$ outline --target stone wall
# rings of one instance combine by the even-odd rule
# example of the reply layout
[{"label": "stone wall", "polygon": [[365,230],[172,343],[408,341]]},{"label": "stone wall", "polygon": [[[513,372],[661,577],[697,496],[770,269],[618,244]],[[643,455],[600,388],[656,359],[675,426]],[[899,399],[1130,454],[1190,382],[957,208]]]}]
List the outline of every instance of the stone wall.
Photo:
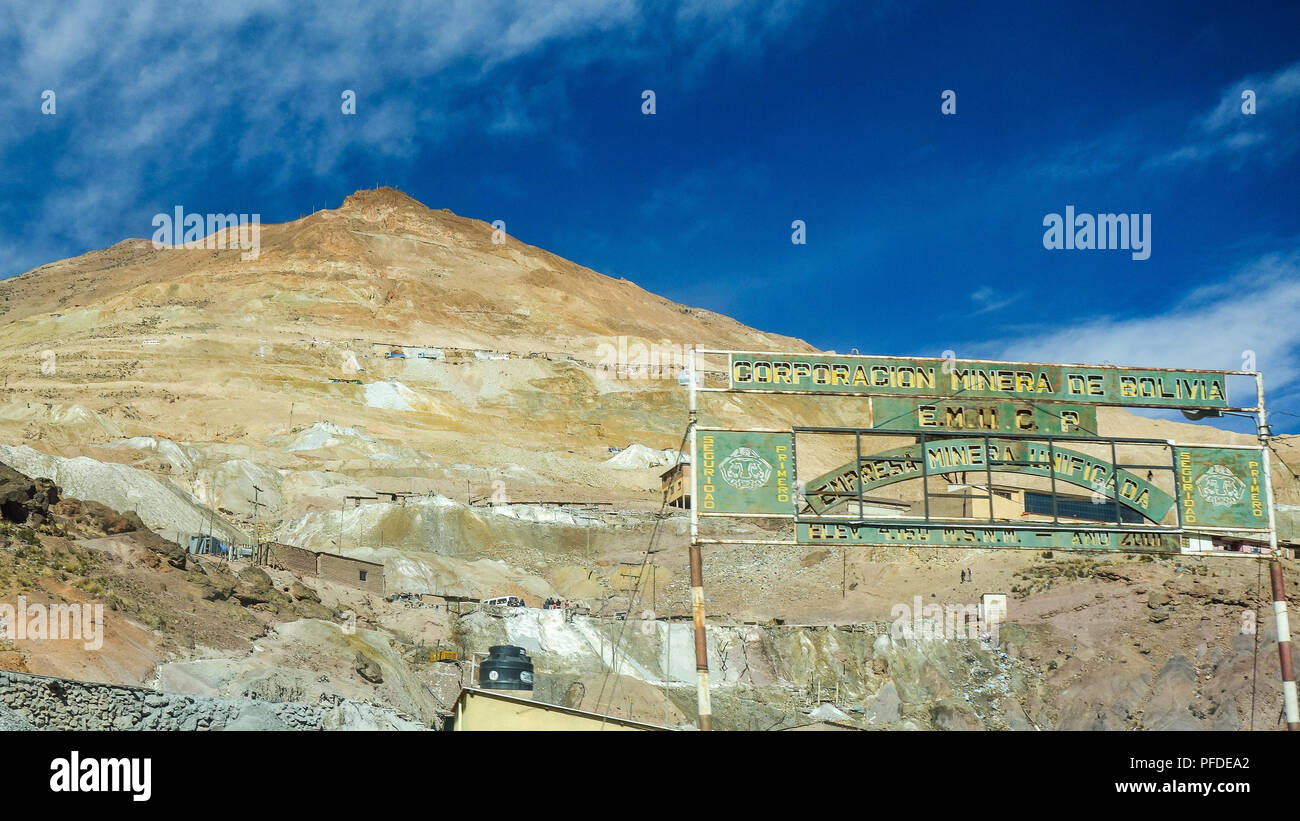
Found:
[{"label": "stone wall", "polygon": [[336,697],[314,704],[165,693],[145,688],[82,682],[58,678],[0,671],[0,726],[29,724],[39,729],[62,730],[162,730],[167,731],[230,730],[424,729],[422,725],[389,709]]},{"label": "stone wall", "polygon": [[317,554],[319,576],[326,580],[354,587],[382,595],[384,591],[384,569],[383,565],[326,553]]},{"label": "stone wall", "polygon": [[314,576],[317,572],[317,555],[312,551],[294,546],[277,543],[270,543],[265,546],[267,553],[266,563],[274,568],[291,572],[301,575]]},{"label": "stone wall", "polygon": [[326,580],[382,595],[385,590],[384,565],[329,553],[321,553],[294,546],[274,542],[263,545],[264,556],[263,560],[269,567],[289,571],[301,576],[317,576]]}]

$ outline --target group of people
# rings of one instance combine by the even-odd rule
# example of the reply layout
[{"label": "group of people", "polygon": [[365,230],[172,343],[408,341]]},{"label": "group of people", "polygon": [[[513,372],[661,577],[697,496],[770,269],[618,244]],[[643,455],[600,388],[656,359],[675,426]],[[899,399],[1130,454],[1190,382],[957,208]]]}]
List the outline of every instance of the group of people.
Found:
[{"label": "group of people", "polygon": [[573,606],[570,601],[552,597],[545,600],[543,607],[543,609],[567,609]]},{"label": "group of people", "polygon": [[961,571],[961,583],[965,583],[973,581],[973,572],[971,568],[966,568]]}]

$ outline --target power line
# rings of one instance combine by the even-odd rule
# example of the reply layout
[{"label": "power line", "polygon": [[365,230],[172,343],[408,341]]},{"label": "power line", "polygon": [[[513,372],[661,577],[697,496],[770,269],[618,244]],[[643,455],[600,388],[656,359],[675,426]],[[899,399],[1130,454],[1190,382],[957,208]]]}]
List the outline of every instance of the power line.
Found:
[{"label": "power line", "polygon": [[1293,479],[1300,479],[1300,475],[1283,459],[1282,455],[1270,442],[1268,445],[1270,451],[1276,455],[1278,460],[1291,474]]},{"label": "power line", "polygon": [[[607,706],[612,707],[616,695],[618,684],[617,671],[618,655],[627,627],[628,619],[637,602],[641,600],[642,581],[647,574],[640,572],[629,598],[628,611],[618,632],[615,643],[611,649],[611,657],[610,666],[606,669],[596,703],[596,710],[600,713],[600,706],[605,688],[611,674],[615,675],[614,684],[610,691],[611,695]],[[643,569],[648,562],[658,536],[668,498],[665,493],[661,502],[641,564]],[[677,451],[677,459],[673,467],[683,464],[684,450],[694,425],[693,421],[687,425]],[[602,713],[602,728],[608,716]],[[668,629],[671,630],[671,617],[668,621]]]}]

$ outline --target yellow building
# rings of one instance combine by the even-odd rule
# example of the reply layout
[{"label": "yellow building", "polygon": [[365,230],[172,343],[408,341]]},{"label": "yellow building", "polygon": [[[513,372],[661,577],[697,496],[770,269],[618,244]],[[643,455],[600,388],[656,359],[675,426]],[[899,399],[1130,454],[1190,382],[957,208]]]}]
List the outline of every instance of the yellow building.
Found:
[{"label": "yellow building", "polygon": [[463,688],[456,702],[451,729],[457,731],[639,731],[665,730],[669,728],[539,702],[505,691],[497,691],[478,688]]}]

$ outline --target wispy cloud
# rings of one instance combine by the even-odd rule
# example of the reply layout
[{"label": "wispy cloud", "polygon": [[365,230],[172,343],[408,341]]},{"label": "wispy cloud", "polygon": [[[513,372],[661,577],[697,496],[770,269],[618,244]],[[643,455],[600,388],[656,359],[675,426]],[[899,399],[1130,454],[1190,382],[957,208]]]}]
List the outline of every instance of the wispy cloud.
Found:
[{"label": "wispy cloud", "polygon": [[1020,298],[1021,294],[1017,293],[1009,293],[1005,290],[986,285],[973,291],[970,298],[976,306],[975,315],[983,314],[997,311],[1015,302]]},{"label": "wispy cloud", "polygon": [[[1065,143],[1027,156],[1020,166],[1026,177],[1052,182],[1068,182],[1141,171],[1175,170],[1210,161],[1225,161],[1237,166],[1255,160],[1274,167],[1300,152],[1300,61],[1269,74],[1245,76],[1218,91],[1219,102],[1210,109],[1189,116],[1181,140],[1153,138],[1149,121],[1117,122],[1109,131],[1092,138]],[[1242,91],[1255,91],[1256,114],[1242,113]]]},{"label": "wispy cloud", "polygon": [[1300,352],[1300,324],[1294,318],[1300,315],[1300,252],[1262,256],[1217,284],[1193,290],[1163,314],[1128,318],[1100,317],[1082,320],[1042,335],[1031,330],[1016,338],[992,340],[983,347],[993,358],[1057,362],[1106,363],[1118,365],[1239,370],[1248,352],[1253,352],[1256,367],[1266,375],[1266,387],[1275,398],[1300,398],[1295,382],[1298,375],[1297,356]]},{"label": "wispy cloud", "polygon": [[[1257,158],[1272,166],[1300,152],[1300,61],[1271,74],[1247,76],[1223,89],[1217,106],[1197,118],[1189,125],[1187,138],[1182,145],[1155,156],[1146,163],[1146,167],[1181,166],[1224,158],[1237,161],[1247,157]],[[1253,91],[1255,113],[1245,113],[1243,93]]]},{"label": "wispy cloud", "polygon": [[1049,154],[1029,158],[1028,167],[1032,176],[1051,182],[1070,182],[1085,178],[1114,173],[1131,164],[1137,145],[1134,134],[1123,131],[1115,131],[1103,136],[1085,141],[1078,141],[1056,148]]},{"label": "wispy cloud", "polygon": [[[361,2],[304,3],[275,0],[205,4],[144,0],[125,11],[112,4],[76,0],[54,6],[6,4],[0,10],[0,50],[7,58],[0,85],[0,163],[49,178],[46,185],[17,190],[0,186],[11,206],[0,211],[0,240],[25,247],[74,246],[68,253],[120,240],[123,211],[160,208],[147,199],[161,191],[203,190],[205,180],[234,176],[256,179],[266,193],[337,173],[358,155],[400,169],[421,153],[467,135],[544,137],[572,114],[565,104],[567,81],[605,62],[668,55],[694,41],[713,42],[713,52],[750,52],[779,30],[795,24],[804,0],[767,4],[753,0],[732,0],[726,13],[644,0],[575,0],[541,3],[507,0],[418,0],[393,6]],[[59,112],[52,118],[40,114],[40,92],[55,90]],[[356,91],[358,115],[348,119],[340,112],[342,90]],[[27,255],[5,261],[7,275],[47,260]],[[53,141],[61,145],[55,161],[36,158]],[[212,202],[213,210],[260,210]]]}]

